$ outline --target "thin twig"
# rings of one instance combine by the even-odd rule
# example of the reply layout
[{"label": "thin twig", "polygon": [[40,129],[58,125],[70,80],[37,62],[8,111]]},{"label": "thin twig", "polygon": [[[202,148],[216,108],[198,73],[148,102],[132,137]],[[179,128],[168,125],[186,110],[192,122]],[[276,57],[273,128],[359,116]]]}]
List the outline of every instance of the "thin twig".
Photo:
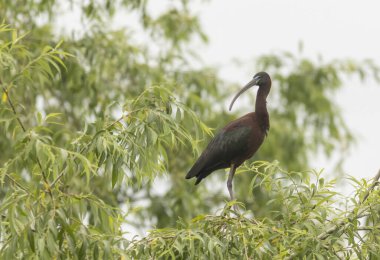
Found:
[{"label": "thin twig", "polygon": [[122,116],[112,123],[105,128],[105,130],[107,130],[114,125],[122,120],[123,118],[129,116],[127,115],[122,115]]},{"label": "thin twig", "polygon": [[[13,112],[16,116],[16,118],[19,124],[23,130],[25,133],[26,131],[26,129],[22,123],[20,119],[17,115],[17,113],[13,104],[8,93],[7,89],[3,86],[2,88],[6,96],[8,102],[13,111]],[[0,81],[0,85],[2,85],[1,79]]]},{"label": "thin twig", "polygon": [[367,226],[365,227],[358,227],[357,230],[362,231],[374,231],[372,230],[380,229],[380,227],[371,227]]},{"label": "thin twig", "polygon": [[36,157],[37,164],[38,162],[39,167],[41,170],[44,181],[48,186],[49,193],[51,193],[50,189],[50,185],[47,179],[47,177],[44,171],[41,163],[38,157],[38,154]]},{"label": "thin twig", "polygon": [[122,119],[127,118],[132,114],[141,110],[141,108],[137,109],[131,111],[126,114],[124,114],[112,123],[105,128],[104,130],[107,130],[114,125],[122,120]]},{"label": "thin twig", "polygon": [[60,178],[64,175],[65,171],[66,168],[63,170],[62,171],[57,177],[51,184],[50,187],[53,188]]},{"label": "thin twig", "polygon": [[23,190],[27,193],[29,194],[29,191],[18,182],[10,176],[8,174],[4,175],[9,178],[14,184]]},{"label": "thin twig", "polygon": [[370,193],[375,187],[379,182],[378,181],[380,177],[380,169],[375,177],[373,182],[369,189],[367,191],[361,202],[361,204],[367,199]]},{"label": "thin twig", "polygon": [[[18,116],[12,101],[8,92],[6,88],[3,86],[2,88],[8,102],[16,118],[24,133],[26,133],[26,129]],[[37,156],[37,163],[41,171],[43,178],[44,181],[47,186],[47,189],[49,194],[52,199],[53,197],[51,191],[49,181],[48,183],[47,177],[43,168]],[[0,85],[2,85],[2,81],[0,79]]]}]

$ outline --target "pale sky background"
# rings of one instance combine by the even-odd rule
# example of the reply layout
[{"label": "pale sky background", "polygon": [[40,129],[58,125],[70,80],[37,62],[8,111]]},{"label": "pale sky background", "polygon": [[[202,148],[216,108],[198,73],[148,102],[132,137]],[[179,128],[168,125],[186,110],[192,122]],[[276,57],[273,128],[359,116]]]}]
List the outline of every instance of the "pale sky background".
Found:
[{"label": "pale sky background", "polygon": [[[204,29],[210,40],[209,44],[200,49],[199,53],[205,62],[216,65],[220,68],[221,75],[228,80],[244,84],[252,77],[255,71],[243,71],[231,62],[234,58],[249,61],[254,57],[273,52],[288,51],[298,53],[298,46],[301,40],[304,46],[303,55],[309,58],[315,59],[321,54],[324,60],[352,58],[359,61],[370,58],[380,65],[380,1],[362,0],[323,0],[315,1],[293,0],[262,0],[258,1],[242,0],[235,1],[227,0],[216,0],[200,5],[198,9]],[[380,168],[380,84],[373,82],[362,83],[358,81],[347,80],[341,92],[337,93],[337,102],[340,106],[346,122],[357,138],[357,143],[344,164],[345,173],[356,177],[369,178],[373,177]],[[320,158],[311,165],[317,169],[324,168],[329,172],[330,163],[328,158]],[[267,104],[270,106],[270,96]]]}]

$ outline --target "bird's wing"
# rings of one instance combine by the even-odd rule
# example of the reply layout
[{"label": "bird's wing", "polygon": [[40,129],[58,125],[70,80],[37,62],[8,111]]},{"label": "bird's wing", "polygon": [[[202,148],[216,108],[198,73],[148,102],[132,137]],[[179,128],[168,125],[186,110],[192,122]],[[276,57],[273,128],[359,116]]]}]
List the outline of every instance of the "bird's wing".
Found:
[{"label": "bird's wing", "polygon": [[197,176],[198,178],[201,177],[201,179],[205,177],[213,171],[220,169],[229,167],[232,161],[237,157],[245,154],[248,148],[248,142],[249,136],[252,130],[249,126],[236,125],[227,129],[222,129],[210,142],[206,148],[186,176],[186,180],[187,179]]}]

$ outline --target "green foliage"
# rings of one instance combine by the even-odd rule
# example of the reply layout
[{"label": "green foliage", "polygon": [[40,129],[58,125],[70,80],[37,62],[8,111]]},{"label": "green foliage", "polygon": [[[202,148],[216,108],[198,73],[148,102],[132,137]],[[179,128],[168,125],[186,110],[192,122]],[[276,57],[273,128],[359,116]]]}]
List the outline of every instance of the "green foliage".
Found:
[{"label": "green foliage", "polygon": [[[85,126],[84,130],[78,133],[58,132],[54,131],[56,126],[63,127],[60,113],[50,113],[45,116],[40,112],[36,112],[33,126],[27,127],[14,105],[13,98],[18,89],[31,82],[42,84],[53,81],[65,66],[62,60],[72,55],[59,50],[60,44],[53,48],[45,47],[34,57],[25,46],[15,44],[19,39],[12,36],[12,40],[1,42],[2,71],[8,75],[2,77],[3,101],[0,107],[2,125],[14,149],[12,158],[3,158],[4,162],[0,176],[2,191],[0,212],[3,219],[0,226],[1,248],[0,255],[5,258],[18,257],[30,257],[53,258],[58,257],[81,258],[86,255],[95,257],[102,256],[108,258],[114,255],[121,255],[126,242],[120,227],[125,216],[112,200],[107,203],[100,198],[104,195],[95,190],[94,183],[101,180],[109,191],[116,186],[126,187],[130,185],[140,187],[142,183],[153,179],[156,175],[166,172],[167,149],[186,145],[195,147],[195,141],[189,131],[189,123],[196,131],[196,137],[201,138],[204,133],[210,134],[210,130],[196,117],[195,113],[176,99],[169,87],[153,86],[143,91],[137,98],[127,101],[124,106],[125,115],[111,122],[107,116]],[[10,33],[14,34],[14,30],[6,26],[1,26],[2,34]],[[16,48],[22,53],[21,58],[13,54]],[[64,138],[65,144],[55,141]]]},{"label": "green foliage", "polygon": [[[308,163],[319,150],[328,155],[335,149],[347,150],[353,139],[333,101],[333,95],[342,85],[342,79],[348,75],[357,74],[364,79],[378,76],[378,68],[370,62],[337,61],[316,63],[304,58],[287,54],[261,56],[257,58],[254,70],[267,70],[273,76],[273,86],[270,97],[271,130],[265,143],[254,159],[277,160],[283,165],[262,163],[240,168],[234,184],[239,199],[246,210],[240,213],[231,211],[229,203],[217,215],[204,215],[223,206],[226,199],[224,185],[215,185],[220,175],[214,174],[196,189],[184,176],[202,147],[213,134],[209,127],[219,128],[238,116],[225,113],[222,104],[230,97],[233,86],[220,80],[215,69],[202,66],[195,70],[193,63],[201,61],[191,46],[194,40],[208,41],[197,16],[192,13],[189,1],[168,2],[168,8],[153,14],[149,1],[126,0],[122,1],[68,1],[68,6],[55,0],[35,1],[0,1],[0,15],[4,20],[0,26],[0,83],[2,96],[0,112],[0,258],[60,258],[175,258],[202,257],[201,252],[207,251],[207,258],[272,257],[303,255],[313,257],[337,255],[359,257],[375,256],[377,251],[378,210],[375,202],[379,192],[374,192],[362,203],[344,198],[333,191],[333,183],[324,181],[318,172],[297,172],[308,167]],[[73,10],[81,13],[80,30],[59,32],[57,22]],[[119,12],[129,15],[138,25],[114,30],[110,22]],[[140,231],[152,226],[157,226],[146,238],[128,240],[130,226]],[[368,185],[364,180],[354,180],[357,190],[356,197],[361,198]],[[326,229],[335,224],[340,228],[326,235]],[[355,221],[366,216],[366,223]],[[139,37],[146,39],[141,43]]]},{"label": "green foliage", "polygon": [[[371,257],[378,258],[380,250],[379,245],[376,240],[380,234],[377,225],[370,225],[364,224],[359,221],[369,215],[378,218],[379,206],[377,202],[379,194],[378,190],[369,194],[367,200],[363,201],[363,196],[370,186],[364,181],[351,179],[358,188],[358,192],[354,198],[345,197],[333,191],[335,184],[335,180],[329,181],[325,180],[321,172],[308,171],[305,179],[305,172],[287,172],[280,168],[277,163],[257,162],[244,169],[252,175],[251,189],[261,188],[273,198],[267,205],[278,204],[280,208],[274,207],[270,214],[263,218],[255,217],[252,211],[235,211],[231,209],[234,202],[228,204],[215,215],[199,215],[189,222],[183,221],[178,221],[177,228],[155,229],[144,239],[133,241],[128,250],[129,257],[141,259],[145,258],[180,259],[184,258],[197,259],[291,259],[295,258],[316,259],[359,259]],[[343,211],[338,205],[342,203],[347,204]],[[261,181],[256,184],[255,178],[261,177]]]}]

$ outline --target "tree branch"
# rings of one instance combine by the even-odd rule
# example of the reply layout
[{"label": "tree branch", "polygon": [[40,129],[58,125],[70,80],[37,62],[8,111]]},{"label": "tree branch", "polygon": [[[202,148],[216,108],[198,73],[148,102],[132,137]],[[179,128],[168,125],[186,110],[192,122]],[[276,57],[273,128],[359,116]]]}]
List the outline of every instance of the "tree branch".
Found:
[{"label": "tree branch", "polygon": [[[8,103],[10,106],[18,122],[24,133],[26,133],[26,129],[22,122],[18,116],[12,101],[10,97],[7,89],[3,86],[2,87],[3,91],[6,96]],[[48,192],[52,199],[52,195],[49,182],[48,182],[46,174],[44,170],[43,169],[42,165],[37,156],[36,160],[39,167],[41,171],[43,179],[47,187]],[[3,85],[1,79],[0,81],[0,85]]]},{"label": "tree branch", "polygon": [[63,170],[62,171],[57,177],[51,184],[50,187],[53,188],[60,178],[64,175],[65,171],[66,168]]},{"label": "tree branch", "polygon": [[26,193],[30,194],[30,192],[18,182],[14,179],[8,174],[5,174],[5,177],[9,178],[14,184],[26,192]]},{"label": "tree branch", "polygon": [[124,115],[124,114],[115,121],[106,127],[105,130],[107,130],[117,123],[119,122],[124,118],[128,116],[129,115]]},{"label": "tree branch", "polygon": [[[23,130],[25,133],[26,131],[26,129],[22,123],[20,119],[17,115],[17,113],[13,104],[8,93],[7,89],[3,86],[2,88],[4,93],[6,96],[8,102],[13,112],[16,116],[16,118],[19,124]],[[1,79],[0,81],[0,85],[2,85]]]},{"label": "tree branch", "polygon": [[117,123],[121,121],[123,119],[127,118],[132,114],[141,110],[141,107],[140,109],[136,109],[131,111],[126,114],[124,114],[112,123],[107,126],[106,127],[104,130],[107,130]]}]

